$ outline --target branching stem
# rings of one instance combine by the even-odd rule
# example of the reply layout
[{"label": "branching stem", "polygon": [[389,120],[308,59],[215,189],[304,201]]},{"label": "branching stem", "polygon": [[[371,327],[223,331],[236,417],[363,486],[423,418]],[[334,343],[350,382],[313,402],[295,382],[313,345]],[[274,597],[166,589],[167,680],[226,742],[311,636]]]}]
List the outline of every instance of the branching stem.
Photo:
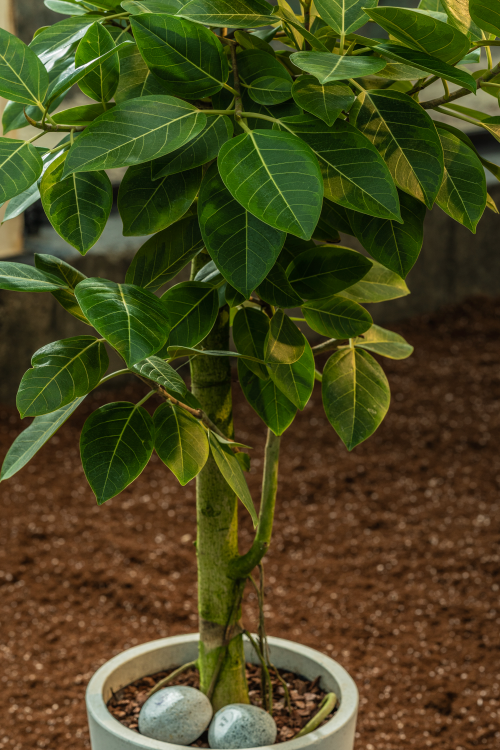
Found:
[{"label": "branching stem", "polygon": [[197,660],[189,662],[181,666],[175,670],[169,675],[158,682],[148,693],[147,698],[151,697],[151,696],[171,682],[175,679],[181,674],[189,669],[197,666]]}]

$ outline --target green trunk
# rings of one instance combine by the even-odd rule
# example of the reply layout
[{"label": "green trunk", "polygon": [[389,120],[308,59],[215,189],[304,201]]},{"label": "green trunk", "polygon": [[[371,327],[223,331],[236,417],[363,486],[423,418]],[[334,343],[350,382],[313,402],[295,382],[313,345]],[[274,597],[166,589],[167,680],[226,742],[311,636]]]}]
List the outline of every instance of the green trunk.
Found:
[{"label": "green trunk", "polygon": [[[208,692],[222,652],[226,626],[232,614],[237,586],[236,582],[228,577],[228,567],[238,559],[238,547],[237,498],[221,474],[211,455],[197,478],[197,544],[199,621],[200,635],[199,664],[202,691]],[[228,436],[233,436],[231,380],[230,360],[226,357],[207,357],[194,357],[191,363],[192,391],[211,420]],[[238,636],[232,639],[227,649],[212,698],[214,711],[230,703],[249,703],[242,638]],[[222,307],[212,332],[203,343],[203,348],[229,350],[229,312],[227,307]],[[193,264],[193,274],[210,259],[203,254]]]}]

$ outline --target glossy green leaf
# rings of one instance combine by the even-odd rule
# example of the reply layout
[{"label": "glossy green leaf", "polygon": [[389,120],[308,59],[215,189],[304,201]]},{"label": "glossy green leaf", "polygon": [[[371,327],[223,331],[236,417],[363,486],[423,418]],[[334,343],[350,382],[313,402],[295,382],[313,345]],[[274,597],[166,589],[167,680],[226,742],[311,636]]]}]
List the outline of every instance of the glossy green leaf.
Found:
[{"label": "glossy green leaf", "polygon": [[276,435],[281,435],[292,423],[298,408],[292,403],[276,385],[271,378],[264,380],[256,376],[248,367],[248,362],[240,359],[238,363],[238,376],[241,388],[248,402],[270,430]]},{"label": "glossy green leaf", "polygon": [[94,411],[84,424],[80,439],[80,452],[85,475],[100,505],[123,491],[143,471],[151,456],[154,445],[154,427],[152,418],[145,409],[128,402],[116,402],[107,404]]},{"label": "glossy green leaf", "polygon": [[207,461],[209,454],[209,443],[206,431],[197,419],[191,416],[183,409],[164,403],[154,413],[155,439],[155,450],[160,458],[174,474],[181,485],[185,485],[199,473]]},{"label": "glossy green leaf", "polygon": [[[302,113],[300,107],[291,99],[280,104],[271,106],[257,103],[252,100],[246,89],[244,89],[242,95],[242,102],[243,110],[247,112],[264,115],[269,117],[278,119],[284,117],[298,115]],[[273,129],[273,122],[251,117],[246,119],[247,126],[253,129]],[[238,134],[238,125],[235,129]]]},{"label": "glossy green leaf", "polygon": [[206,126],[206,116],[192,105],[169,96],[153,96],[149,95],[125,102],[109,110],[94,121],[77,140],[68,153],[65,177],[74,172],[89,171],[134,165],[151,161],[179,148],[197,135]]},{"label": "glossy green leaf", "polygon": [[288,278],[291,285],[303,299],[321,299],[335,294],[351,286],[362,279],[368,272],[372,265],[371,261],[359,253],[348,248],[337,245],[333,246],[321,246],[303,253],[293,260],[287,271]]},{"label": "glossy green leaf", "polygon": [[42,104],[49,85],[49,76],[43,64],[34,52],[30,49],[18,38],[4,29],[0,29],[0,96],[25,105]]},{"label": "glossy green leaf", "polygon": [[332,125],[342,111],[348,112],[355,100],[355,96],[346,84],[339,82],[320,84],[314,76],[306,75],[297,79],[292,88],[292,95],[297,104],[308,112],[324,121],[328,125]]},{"label": "glossy green leaf", "polygon": [[384,159],[397,185],[403,190],[424,203],[431,209],[441,184],[443,171],[443,154],[441,144],[433,121],[424,109],[416,102],[405,94],[390,90],[370,90],[360,94],[356,108],[356,117],[353,123],[376,147]]},{"label": "glossy green leaf", "polygon": [[90,14],[83,16],[77,16],[68,18],[46,27],[35,36],[29,47],[40,59],[49,72],[53,66],[72,49],[76,49],[77,44],[84,35],[89,27],[95,22],[103,18],[99,16]]},{"label": "glossy green leaf", "polygon": [[[481,29],[472,19],[470,12],[470,8],[474,7],[474,0],[470,4],[469,0],[442,0],[442,4],[448,16],[448,23],[460,30],[463,34],[467,35],[470,40],[479,40],[486,36]],[[500,22],[500,14],[496,10]]]},{"label": "glossy green leaf", "polygon": [[247,298],[254,289],[262,282],[273,266],[283,245],[285,234],[265,223],[244,208],[238,201],[234,199],[222,180],[215,163],[206,174],[202,184],[199,197],[198,214],[201,231],[208,251],[217,267],[230,284]]},{"label": "glossy green leaf", "polygon": [[243,307],[237,311],[233,321],[233,337],[235,346],[240,354],[253,358],[246,361],[246,366],[250,370],[258,377],[265,380],[269,377],[266,367],[261,363],[265,357],[265,348],[266,340],[269,330],[269,319],[263,312],[255,308],[247,307]]},{"label": "glossy green leaf", "polygon": [[3,463],[0,475],[0,481],[7,480],[23,468],[37,452],[55,433],[66,421],[86,397],[82,396],[70,404],[52,413],[35,418],[28,428],[19,434],[9,449]]},{"label": "glossy green leaf", "polygon": [[335,296],[317,300],[311,300],[302,305],[303,314],[309,326],[315,331],[326,337],[341,339],[353,338],[365,332],[371,327],[373,322],[371,316],[361,305],[349,299]]},{"label": "glossy green leaf", "polygon": [[438,206],[451,217],[468,228],[471,232],[475,233],[477,224],[483,213],[486,205],[486,180],[482,165],[476,154],[462,141],[452,133],[438,127],[438,131],[443,146],[445,170],[442,184],[436,200]]},{"label": "glossy green leaf", "polygon": [[94,104],[82,105],[58,112],[52,115],[52,119],[56,124],[67,125],[78,127],[85,127],[89,125],[96,119],[115,104],[109,103],[105,106],[101,103],[98,104]]},{"label": "glossy green leaf", "polygon": [[[116,53],[101,63],[79,80],[78,85],[81,91],[92,99],[101,102],[109,102],[114,95],[118,85],[120,73],[120,65],[117,51]],[[76,53],[75,62],[76,67],[84,65],[108,53],[117,49],[110,33],[102,24],[96,23],[89,28],[80,42]]]},{"label": "glossy green leaf", "polygon": [[87,12],[86,8],[81,6],[76,3],[65,0],[44,0],[44,4],[51,10],[55,12],[59,13],[63,15],[83,15]]},{"label": "glossy green leaf", "polygon": [[243,49],[257,49],[265,52],[273,56],[277,56],[273,48],[270,44],[255,33],[250,33],[240,29],[234,32],[234,38]]},{"label": "glossy green leaf", "polygon": [[352,212],[350,216],[350,223],[356,236],[366,250],[378,261],[401,277],[405,278],[417,260],[423,244],[423,224],[426,213],[425,206],[419,201],[400,191],[400,199],[401,215],[404,223],[402,224],[389,220],[365,216],[357,212]]},{"label": "glossy green leaf", "polygon": [[390,391],[387,379],[380,365],[365,350],[346,348],[335,353],[330,357],[323,371],[322,386],[322,395],[324,408],[328,420],[348,449],[351,450],[375,432],[388,411],[390,400]]},{"label": "glossy green leaf", "polygon": [[212,455],[223,477],[251,515],[255,527],[259,523],[252,498],[241,467],[232,450],[226,445],[219,442],[214,434],[210,432],[210,447]]},{"label": "glossy green leaf", "polygon": [[366,23],[369,19],[363,9],[375,7],[377,4],[377,0],[315,0],[315,7],[321,18],[338,34],[348,34],[355,31]]},{"label": "glossy green leaf", "polygon": [[300,42],[299,47],[303,48],[305,43],[309,44],[311,49],[319,51],[329,51],[327,47],[309,30],[307,30],[294,13],[283,5],[283,3],[276,8],[276,14],[284,20],[285,24],[284,28],[294,37],[296,42]]},{"label": "glossy green leaf", "polygon": [[282,310],[278,310],[272,317],[269,328],[264,349],[266,362],[270,365],[279,364],[292,364],[300,359],[304,351],[306,342],[304,337],[300,330]]},{"label": "glossy green leaf", "polygon": [[270,105],[278,104],[284,102],[292,97],[292,82],[282,78],[278,78],[270,76],[263,76],[253,81],[252,85],[248,90],[250,97],[256,102],[261,104]]},{"label": "glossy green leaf", "polygon": [[134,15],[145,13],[164,13],[174,15],[183,8],[185,4],[185,0],[126,0],[120,4],[124,9]]},{"label": "glossy green leaf", "polygon": [[301,410],[305,408],[313,392],[315,377],[315,364],[313,352],[307,340],[303,336],[304,340],[304,349],[302,354],[298,360],[291,364],[276,364],[268,366],[270,377],[275,384],[293,405]]},{"label": "glossy green leaf", "polygon": [[401,220],[397,190],[388,168],[375,146],[351,124],[339,119],[330,127],[310,115],[282,118],[280,124],[296,134],[309,145],[319,162],[324,182],[325,198],[348,208],[373,216]]},{"label": "glossy green leaf", "polygon": [[376,57],[354,56],[345,56],[324,52],[297,52],[290,55],[290,60],[298,67],[315,77],[322,84],[333,81],[357,78],[373,75],[385,67],[386,61]]},{"label": "glossy green leaf", "polygon": [[81,336],[54,342],[43,347],[34,354],[31,361],[32,368],[26,372],[21,381],[16,400],[16,404],[22,418],[42,415],[53,412],[71,403],[76,399],[87,394],[96,387],[108,368],[109,361],[103,341],[91,336]]},{"label": "glossy green leaf", "polygon": [[118,196],[118,209],[123,222],[123,236],[136,236],[149,235],[165,229],[183,217],[193,202],[198,192],[202,178],[202,168],[198,167],[179,174],[171,175],[153,181],[151,162],[128,169],[120,185]]},{"label": "glossy green leaf", "polygon": [[354,236],[355,234],[350,223],[350,217],[354,212],[324,198],[322,210],[318,224],[313,237],[314,239],[328,242],[328,244],[333,244],[340,241],[339,231]]},{"label": "glossy green leaf", "polygon": [[54,275],[25,264],[6,261],[0,261],[0,289],[10,290],[22,292],[46,292],[58,290],[62,288],[66,288],[66,284]]},{"label": "glossy green leaf", "polygon": [[[229,307],[235,307],[242,304],[246,300],[245,296],[229,284],[226,282],[224,286],[224,303],[229,305]],[[221,290],[219,288],[219,293]]]},{"label": "glossy green leaf", "polygon": [[452,64],[461,59],[469,50],[469,39],[457,29],[449,24],[426,11],[421,10],[386,6],[367,10],[368,16],[399,41],[410,48],[424,52]]},{"label": "glossy green leaf", "polygon": [[219,307],[218,294],[216,289],[212,285],[197,281],[186,281],[173,286],[162,295],[161,300],[167,309],[171,326],[167,346],[183,346],[194,347],[206,337],[213,327],[217,318]]},{"label": "glossy green leaf", "polygon": [[138,47],[149,69],[164,82],[167,89],[171,95],[189,99],[196,99],[209,96],[219,91],[226,82],[229,74],[228,63],[221,44],[215,35],[201,25],[177,17],[160,14],[145,14],[132,17],[131,24]]},{"label": "glossy green leaf", "polygon": [[173,347],[168,347],[168,356],[172,359],[187,356],[195,356],[228,357],[241,358],[250,361],[257,361],[261,364],[265,364],[265,362],[249,356],[248,355],[244,355],[234,351],[216,350],[204,350],[191,347],[171,346]]},{"label": "glossy green leaf", "polygon": [[445,79],[459,86],[467,88],[471,92],[475,93],[477,87],[474,77],[469,73],[446,63],[439,59],[424,52],[408,48],[398,44],[384,44],[374,48],[375,52],[391,60],[395,60],[409,66],[420,70],[428,74],[432,74]]},{"label": "glossy green leaf", "polygon": [[376,303],[399,298],[411,294],[405,282],[400,276],[379,263],[372,261],[372,267],[363,279],[352,286],[339,293],[339,296],[360,303]]},{"label": "glossy green leaf", "polygon": [[196,217],[186,217],[164,230],[155,234],[137,252],[126,274],[126,283],[137,285],[154,292],[178,274],[187,264],[203,248],[203,241]]},{"label": "glossy green leaf", "polygon": [[280,78],[292,82],[292,79],[287,69],[274,56],[260,50],[252,49],[240,51],[237,56],[238,75],[244,83],[248,85],[252,84],[256,80],[263,77],[269,77]]},{"label": "glossy green leaf", "polygon": [[310,238],[320,215],[323,193],[321,174],[318,163],[308,146],[290,134],[276,131],[256,130],[236,137],[222,147],[218,161],[219,171],[226,186],[236,200],[248,211],[277,229],[294,234],[305,239]]},{"label": "glossy green leaf", "polygon": [[408,358],[413,352],[414,348],[400,335],[376,325],[373,325],[369,330],[364,333],[362,337],[355,339],[353,343],[356,347],[371,351],[388,358],[398,360]]},{"label": "glossy green leaf", "polygon": [[62,178],[67,154],[63,154],[50,165],[43,176],[40,186],[40,193],[43,207],[47,217],[55,230],[62,238],[83,255],[97,242],[105,227],[110,214],[113,202],[113,193],[110,179],[104,171],[72,174],[64,179]]},{"label": "glossy green leaf", "polygon": [[273,16],[274,7],[263,0],[192,0],[186,3],[179,13],[181,17],[189,19],[198,23],[216,27],[239,28],[252,28],[271,25],[278,20]]},{"label": "glossy green leaf", "polygon": [[122,356],[129,367],[157,352],[166,342],[170,328],[168,314],[162,302],[152,293],[139,287],[126,284],[118,284],[102,279],[90,278],[78,283],[75,293],[82,310],[95,328]]},{"label": "glossy green leaf", "polygon": [[160,95],[164,95],[168,93],[166,88],[162,81],[155,76],[148,68],[136,46],[128,46],[122,52],[119,57],[120,61],[120,76],[118,86],[115,93],[115,103],[120,104],[126,101],[137,98],[151,95],[155,96]]},{"label": "glossy green leaf", "polygon": [[500,10],[496,0],[469,0],[469,10],[471,18],[475,21],[479,28],[496,36],[500,36]]},{"label": "glossy green leaf", "polygon": [[289,308],[300,306],[302,303],[302,299],[293,289],[288,280],[285,270],[281,264],[277,262],[256,290],[260,298],[266,302],[276,307]]},{"label": "glossy green leaf", "polygon": [[158,356],[151,356],[131,366],[131,369],[145,378],[161,385],[168,393],[177,396],[182,397],[187,393],[187,388],[183,379],[170,365]]},{"label": "glossy green leaf", "polygon": [[278,261],[286,271],[291,262],[299,255],[307,250],[316,248],[316,243],[312,240],[303,240],[293,235],[289,234],[286,236],[285,243],[279,256]]},{"label": "glossy green leaf", "polygon": [[0,138],[0,204],[22,193],[37,181],[43,170],[43,164],[40,151],[33,145],[24,141],[5,138]]},{"label": "glossy green leaf", "polygon": [[50,274],[58,279],[67,287],[51,292],[52,296],[61,304],[63,308],[73,316],[88,325],[91,325],[81,310],[76,298],[74,291],[77,284],[85,279],[85,275],[61,259],[47,254],[38,254],[34,253],[35,267],[39,270]]}]

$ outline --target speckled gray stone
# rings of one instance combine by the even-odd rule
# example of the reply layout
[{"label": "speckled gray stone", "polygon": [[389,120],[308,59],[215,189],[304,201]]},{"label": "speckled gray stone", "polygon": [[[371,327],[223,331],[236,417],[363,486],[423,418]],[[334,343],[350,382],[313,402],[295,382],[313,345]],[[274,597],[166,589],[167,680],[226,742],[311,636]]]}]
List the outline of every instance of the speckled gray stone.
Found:
[{"label": "speckled gray stone", "polygon": [[200,691],[194,688],[186,686],[169,686],[152,695],[142,706],[139,716],[139,732],[150,738],[180,745],[188,745],[197,740],[209,724],[213,714],[213,710],[209,699]]},{"label": "speckled gray stone", "polygon": [[263,709],[252,705],[242,704],[230,704],[219,710],[215,715],[209,727],[208,737],[210,748],[225,750],[237,750],[241,748],[251,748],[275,744],[277,729],[274,719]]}]

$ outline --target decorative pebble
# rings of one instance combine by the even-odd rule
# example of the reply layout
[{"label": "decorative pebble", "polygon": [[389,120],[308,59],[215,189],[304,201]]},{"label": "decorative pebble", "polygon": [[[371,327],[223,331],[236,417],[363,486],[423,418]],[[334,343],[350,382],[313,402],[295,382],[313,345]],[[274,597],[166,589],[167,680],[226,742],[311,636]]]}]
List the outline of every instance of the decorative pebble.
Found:
[{"label": "decorative pebble", "polygon": [[242,704],[230,704],[219,710],[215,715],[209,727],[208,737],[210,748],[216,748],[222,750],[237,750],[241,748],[251,748],[274,744],[277,734],[277,727],[273,718],[263,709],[252,705]]},{"label": "decorative pebble", "polygon": [[209,699],[200,691],[194,688],[186,686],[170,686],[160,690],[147,699],[141,709],[139,716],[139,732],[150,738],[179,745],[188,745],[196,741],[209,724],[213,714],[213,710]]}]

